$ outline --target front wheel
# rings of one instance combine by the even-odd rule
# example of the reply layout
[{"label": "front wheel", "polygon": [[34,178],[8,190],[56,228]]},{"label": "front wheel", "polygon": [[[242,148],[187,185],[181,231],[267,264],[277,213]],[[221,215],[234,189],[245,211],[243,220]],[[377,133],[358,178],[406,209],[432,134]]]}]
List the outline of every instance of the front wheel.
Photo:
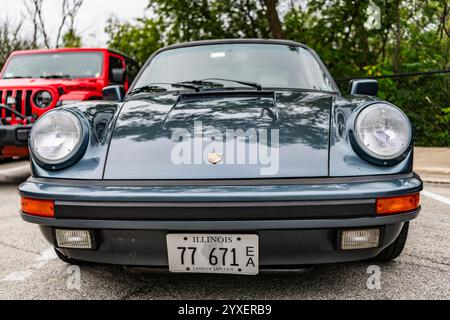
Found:
[{"label": "front wheel", "polygon": [[405,246],[409,229],[409,222],[405,222],[403,227],[399,235],[395,241],[372,260],[383,262],[388,262],[393,260],[397,258],[402,252]]}]

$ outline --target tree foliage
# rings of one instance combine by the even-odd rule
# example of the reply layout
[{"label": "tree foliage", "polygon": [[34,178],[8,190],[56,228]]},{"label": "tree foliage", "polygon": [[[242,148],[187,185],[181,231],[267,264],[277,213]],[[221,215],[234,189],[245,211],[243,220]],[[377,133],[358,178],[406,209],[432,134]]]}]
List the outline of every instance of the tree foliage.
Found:
[{"label": "tree foliage", "polygon": [[[110,37],[110,45],[138,54],[139,48],[132,48],[138,43],[143,46],[143,51],[179,42],[205,39],[226,38],[278,38],[282,37],[304,43],[315,49],[327,64],[336,78],[375,73],[381,74],[413,70],[444,69],[449,67],[450,49],[449,34],[450,30],[448,0],[433,1],[428,0],[298,0],[154,0],[149,2],[148,10],[150,18],[141,18],[133,22],[122,22],[111,18],[106,29]],[[378,14],[379,25],[372,26],[368,23]],[[137,40],[129,43],[121,43],[120,38],[128,38]],[[379,8],[379,13],[370,12],[370,8]]]},{"label": "tree foliage", "polygon": [[125,24],[114,18],[109,19],[106,31],[109,35],[110,39],[108,44],[110,47],[128,54],[133,57],[142,64],[143,64],[152,53],[164,45],[162,39],[161,22],[150,19],[139,19],[133,24],[126,22]]},{"label": "tree foliage", "polygon": [[62,47],[67,48],[78,48],[82,47],[82,41],[81,36],[77,35],[77,33],[73,30],[69,30],[63,35],[62,40]]},{"label": "tree foliage", "polygon": [[32,25],[32,43],[34,47],[59,48],[62,42],[63,45],[67,44],[71,47],[81,47],[81,36],[77,34],[76,27],[76,19],[79,12],[84,3],[84,0],[60,0],[61,9],[60,20],[55,33],[54,46],[50,35],[51,33],[48,27],[47,22],[44,18],[44,13],[43,11],[45,0],[24,0],[24,4],[28,18]]},{"label": "tree foliage", "polygon": [[32,43],[21,35],[22,28],[22,24],[14,25],[7,16],[0,24],[0,69],[2,65],[3,66],[12,51],[32,49],[33,47]]},{"label": "tree foliage", "polygon": [[[363,0],[343,1],[316,0],[308,2],[307,9],[294,8],[285,16],[286,33],[289,38],[306,43],[315,49],[326,62],[336,77],[346,77],[410,71],[437,69],[445,69],[449,67],[449,55],[450,45],[448,35],[443,31],[449,28],[448,17],[448,10],[444,5],[444,1],[429,1],[421,0],[409,1]],[[379,8],[379,26],[366,25],[370,21],[369,7],[375,5]],[[444,15],[447,22],[439,22]]]},{"label": "tree foliage", "polygon": [[271,38],[271,28],[266,16],[267,12],[264,1],[251,0],[158,0],[150,2],[148,9],[151,13],[152,18],[140,18],[133,23],[120,21],[116,19],[110,19],[106,29],[110,39],[109,46],[128,53],[132,55],[142,64],[153,51],[163,46],[175,43],[197,40],[224,38]]}]

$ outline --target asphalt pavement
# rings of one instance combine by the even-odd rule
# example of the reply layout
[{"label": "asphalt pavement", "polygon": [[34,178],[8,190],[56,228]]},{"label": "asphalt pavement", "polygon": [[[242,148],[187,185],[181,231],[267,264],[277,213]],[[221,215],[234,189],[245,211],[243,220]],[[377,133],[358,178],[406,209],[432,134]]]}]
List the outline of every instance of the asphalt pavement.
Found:
[{"label": "asphalt pavement", "polygon": [[[24,180],[28,174],[26,161],[0,164],[0,175],[8,174],[9,178],[0,183],[0,299],[450,299],[450,184],[426,184],[422,199],[423,209],[420,217],[412,222],[408,241],[404,252],[395,262],[374,266],[369,262],[326,265],[314,267],[301,273],[271,273],[247,277],[215,275],[194,275],[159,273],[152,273],[115,266],[69,266],[56,258],[51,247],[42,237],[37,226],[23,222],[19,216],[19,199],[17,188],[19,181]],[[370,285],[374,269],[381,271],[379,286]]]}]

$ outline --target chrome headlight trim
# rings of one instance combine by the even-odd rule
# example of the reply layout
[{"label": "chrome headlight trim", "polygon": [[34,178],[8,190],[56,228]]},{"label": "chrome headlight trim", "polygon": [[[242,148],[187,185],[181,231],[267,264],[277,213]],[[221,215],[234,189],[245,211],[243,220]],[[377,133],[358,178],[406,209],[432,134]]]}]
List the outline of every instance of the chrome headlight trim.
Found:
[{"label": "chrome headlight trim", "polygon": [[[61,170],[77,162],[85,154],[89,140],[89,128],[85,121],[83,121],[82,117],[74,111],[66,109],[54,109],[40,117],[31,130],[29,142],[30,152],[34,161],[40,166],[49,170]],[[51,116],[55,116],[55,114],[59,114],[59,116],[68,117],[75,123],[80,132],[78,141],[73,148],[67,155],[55,160],[48,159],[43,156],[36,150],[36,146],[34,145],[35,135],[39,128],[39,124],[46,120]]]},{"label": "chrome headlight trim", "polygon": [[[408,118],[401,109],[387,102],[375,102],[363,106],[357,113],[353,120],[353,125],[350,136],[351,143],[354,149],[361,157],[367,161],[377,165],[390,166],[397,164],[405,159],[410,152],[413,146],[413,132],[411,124]],[[389,108],[391,112],[394,112],[403,122],[403,124],[407,131],[404,142],[399,150],[391,154],[385,155],[378,153],[368,147],[361,138],[360,125],[361,118],[381,107]]]},{"label": "chrome headlight trim", "polygon": [[[51,92],[47,90],[40,90],[34,94],[33,101],[34,105],[39,108],[41,109],[45,109],[49,107],[53,104],[54,100],[54,98]],[[39,101],[39,99],[43,99],[47,101],[46,102],[42,101]],[[44,94],[49,96],[46,97],[43,97]]]}]

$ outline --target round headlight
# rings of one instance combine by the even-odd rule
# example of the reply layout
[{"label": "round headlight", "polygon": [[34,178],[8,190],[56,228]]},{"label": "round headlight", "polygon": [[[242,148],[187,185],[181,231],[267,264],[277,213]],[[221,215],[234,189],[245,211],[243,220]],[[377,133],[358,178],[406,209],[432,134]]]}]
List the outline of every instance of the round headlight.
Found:
[{"label": "round headlight", "polygon": [[48,113],[41,117],[36,123],[32,129],[30,136],[30,147],[33,155],[41,164],[48,165],[55,165],[64,163],[73,158],[80,148],[84,139],[83,132],[83,127],[80,120],[71,112],[63,110],[56,110]]},{"label": "round headlight", "polygon": [[412,131],[410,123],[406,115],[398,108],[388,104],[381,103],[377,103],[367,107],[360,112],[355,121],[355,130],[354,134],[359,147],[367,154],[375,159],[384,160],[393,160],[403,155],[410,147],[412,140]]},{"label": "round headlight", "polygon": [[53,99],[53,98],[50,92],[45,90],[43,91],[41,91],[37,92],[34,98],[34,102],[36,106],[43,109],[48,107],[51,106]]}]

